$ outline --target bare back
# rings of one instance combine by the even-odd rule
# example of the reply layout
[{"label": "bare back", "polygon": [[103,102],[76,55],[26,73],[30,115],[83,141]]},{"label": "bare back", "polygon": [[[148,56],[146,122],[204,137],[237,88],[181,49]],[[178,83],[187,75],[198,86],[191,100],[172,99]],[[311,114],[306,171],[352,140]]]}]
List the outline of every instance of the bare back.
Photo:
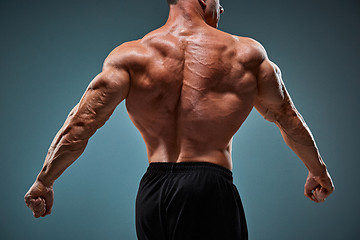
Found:
[{"label": "bare back", "polygon": [[210,27],[179,32],[163,27],[147,35],[143,39],[130,43],[127,47],[132,49],[130,68],[131,81],[129,93],[126,99],[126,105],[130,117],[143,136],[147,147],[149,162],[167,162],[204,161],[216,163],[230,169],[232,168],[231,157],[231,141],[233,136],[247,117],[253,107],[257,92],[257,84],[253,69],[261,60],[261,56],[249,39],[236,37]]},{"label": "bare back", "polygon": [[268,59],[265,49],[254,40],[235,36],[217,30],[219,16],[224,10],[217,0],[212,1],[198,0],[168,1],[170,10],[168,20],[164,26],[148,34],[140,40],[125,43],[114,49],[105,60],[102,71],[92,80],[79,102],[71,111],[63,125],[56,135],[48,151],[43,167],[36,180],[25,196],[25,202],[32,211],[35,217],[45,216],[51,213],[53,202],[53,183],[83,152],[90,138],[110,117],[118,105],[125,99],[129,116],[141,133],[146,144],[149,162],[211,162],[232,170],[231,147],[233,136],[240,127],[254,106],[264,118],[274,123],[278,126],[286,144],[298,155],[309,171],[304,190],[305,196],[316,202],[322,202],[333,192],[334,186],[311,133],[303,118],[295,107],[283,83],[280,69]]}]

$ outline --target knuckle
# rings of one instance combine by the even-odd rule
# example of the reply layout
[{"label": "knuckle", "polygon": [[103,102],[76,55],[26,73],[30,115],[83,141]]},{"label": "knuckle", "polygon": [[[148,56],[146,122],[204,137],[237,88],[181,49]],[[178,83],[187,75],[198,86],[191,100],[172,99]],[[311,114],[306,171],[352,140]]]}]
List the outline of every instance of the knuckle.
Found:
[{"label": "knuckle", "polygon": [[27,193],[24,197],[24,199],[27,203],[30,199],[30,197]]}]

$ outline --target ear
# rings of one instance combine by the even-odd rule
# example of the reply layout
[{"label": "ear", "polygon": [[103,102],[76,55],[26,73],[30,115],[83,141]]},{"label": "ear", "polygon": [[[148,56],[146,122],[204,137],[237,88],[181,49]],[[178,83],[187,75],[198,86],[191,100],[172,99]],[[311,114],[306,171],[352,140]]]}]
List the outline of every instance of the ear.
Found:
[{"label": "ear", "polygon": [[206,4],[207,0],[198,0],[198,1],[204,11],[205,7],[206,9]]}]

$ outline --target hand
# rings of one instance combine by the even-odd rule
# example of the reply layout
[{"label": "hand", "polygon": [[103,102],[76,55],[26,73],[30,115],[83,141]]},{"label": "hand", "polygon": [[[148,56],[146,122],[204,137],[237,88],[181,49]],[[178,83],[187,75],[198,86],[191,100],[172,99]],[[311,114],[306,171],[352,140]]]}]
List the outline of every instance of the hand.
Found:
[{"label": "hand", "polygon": [[304,188],[304,195],[314,202],[324,202],[327,197],[334,191],[334,186],[328,171],[324,173],[316,176],[310,172],[309,172]]},{"label": "hand", "polygon": [[37,180],[31,187],[27,193],[26,194],[24,198],[26,204],[32,211],[35,218],[44,217],[50,214],[53,205],[54,195],[53,188],[52,186],[48,187],[47,187],[39,181]]}]

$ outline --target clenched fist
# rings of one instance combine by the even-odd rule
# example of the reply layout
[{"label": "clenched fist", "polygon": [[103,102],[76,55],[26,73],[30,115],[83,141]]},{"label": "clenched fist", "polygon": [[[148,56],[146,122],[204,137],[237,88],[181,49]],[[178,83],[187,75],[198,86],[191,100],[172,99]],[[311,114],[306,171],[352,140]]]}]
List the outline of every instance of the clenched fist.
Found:
[{"label": "clenched fist", "polygon": [[332,180],[327,170],[326,172],[320,175],[315,175],[310,172],[309,172],[304,188],[304,195],[308,197],[311,200],[315,202],[324,202],[327,197],[334,191],[334,186]]},{"label": "clenched fist", "polygon": [[31,187],[27,193],[25,195],[24,199],[26,204],[32,211],[35,218],[44,217],[49,214],[51,213],[51,211],[53,204],[54,196],[53,187],[47,187],[39,181],[35,181],[35,182]]}]

